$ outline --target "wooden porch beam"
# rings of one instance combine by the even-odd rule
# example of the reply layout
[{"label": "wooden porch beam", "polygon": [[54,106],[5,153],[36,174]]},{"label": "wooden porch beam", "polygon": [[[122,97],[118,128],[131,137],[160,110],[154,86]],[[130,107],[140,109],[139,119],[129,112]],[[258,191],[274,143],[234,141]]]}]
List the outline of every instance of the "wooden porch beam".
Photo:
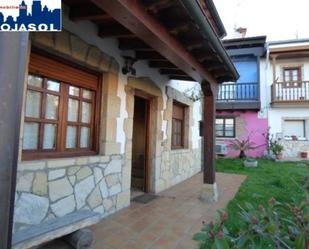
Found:
[{"label": "wooden porch beam", "polygon": [[207,69],[211,71],[214,70],[219,69],[223,66],[221,64],[215,61],[210,60],[210,61],[207,60],[203,62],[203,64]]},{"label": "wooden porch beam", "polygon": [[153,51],[136,51],[135,56],[136,54],[136,59],[141,60],[145,60],[162,61],[166,61],[168,60],[157,52]]},{"label": "wooden porch beam", "polygon": [[75,21],[88,20],[93,20],[91,21],[98,20],[103,21],[109,20],[113,20],[113,18],[105,13],[100,9],[95,6],[91,5],[79,5],[71,7],[69,16],[71,20]]},{"label": "wooden porch beam", "polygon": [[130,38],[134,38],[135,36],[135,35],[131,33],[131,32],[121,25],[117,23],[113,25],[100,25],[99,28],[99,36],[103,38],[109,37],[113,37]]},{"label": "wooden porch beam", "polygon": [[202,41],[199,41],[195,43],[194,42],[190,43],[190,46],[189,44],[185,47],[190,51],[192,51],[193,50],[202,48],[204,45]]},{"label": "wooden porch beam", "polygon": [[220,82],[225,82],[230,81],[230,76],[229,76],[225,74],[226,75],[217,75],[217,77],[216,77],[219,83]]},{"label": "wooden porch beam", "polygon": [[169,33],[165,26],[164,26],[157,20],[147,12],[146,8],[138,1],[124,0],[115,0],[111,1],[107,0],[89,0],[94,4],[111,16],[151,47],[158,52],[168,60],[195,80],[201,83],[204,78],[207,82],[216,83],[216,79],[196,60],[176,38]]},{"label": "wooden porch beam", "polygon": [[136,50],[149,51],[153,51],[153,49],[149,47],[146,43],[141,40],[137,38],[132,39],[130,38],[119,38],[119,49],[124,50]]},{"label": "wooden porch beam", "polygon": [[172,75],[169,75],[169,79],[180,80],[189,81],[193,81],[195,80],[190,77],[188,76]]},{"label": "wooden porch beam", "polygon": [[214,68],[209,68],[209,69],[213,75],[216,75],[216,77],[221,76],[227,75],[227,73],[224,69],[220,68],[212,67]]},{"label": "wooden porch beam", "polygon": [[168,61],[155,61],[157,60],[153,61],[152,60],[150,61],[149,62],[149,67],[154,68],[158,68],[173,69],[177,69],[177,67],[170,62]]},{"label": "wooden porch beam", "polygon": [[176,69],[161,69],[158,71],[162,74],[171,75],[175,75],[186,76],[186,75],[182,70]]},{"label": "wooden porch beam", "polygon": [[188,31],[189,30],[191,26],[190,23],[186,22],[186,23],[179,24],[174,27],[170,29],[169,30],[170,33],[174,35],[178,35],[179,33],[183,33]]},{"label": "wooden porch beam", "polygon": [[174,1],[168,0],[156,0],[152,3],[148,5],[147,6],[147,10],[152,12],[155,13],[159,12],[160,10],[169,8],[173,6],[174,5]]},{"label": "wooden porch beam", "polygon": [[209,53],[204,53],[206,54],[202,54],[196,57],[198,61],[203,62],[207,60],[209,60],[213,59],[213,56]]}]

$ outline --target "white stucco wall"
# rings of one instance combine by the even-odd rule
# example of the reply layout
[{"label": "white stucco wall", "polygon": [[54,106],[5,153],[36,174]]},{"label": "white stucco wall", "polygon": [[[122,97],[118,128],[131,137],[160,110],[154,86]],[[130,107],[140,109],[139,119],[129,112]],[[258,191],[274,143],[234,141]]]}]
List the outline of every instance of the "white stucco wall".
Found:
[{"label": "white stucco wall", "polygon": [[[270,132],[275,135],[278,133],[280,133],[284,132],[283,127],[283,121],[287,119],[292,119],[292,118],[296,119],[303,120],[309,119],[309,109],[307,108],[279,108],[273,108],[269,110],[269,120]],[[307,131],[309,131],[309,127],[307,127]]]},{"label": "white stucco wall", "polygon": [[[273,82],[273,69],[271,61],[269,57],[269,50],[266,57],[261,59],[260,67],[261,99],[261,109],[260,113],[262,113],[269,119],[270,133],[272,134],[283,133],[283,120],[292,118],[299,119],[307,119],[309,116],[309,108],[300,106],[280,107],[271,107],[271,86]],[[278,58],[276,62],[276,77],[279,82],[283,81],[282,67],[291,66],[302,66],[302,81],[309,81],[309,57],[305,58],[283,59]],[[295,46],[295,44],[289,44],[287,45],[281,45],[271,46],[272,48],[285,47]],[[301,46],[305,44],[301,43],[296,46]]]},{"label": "white stucco wall", "polygon": [[[120,154],[118,147],[110,153],[87,156],[81,156],[69,158],[60,158],[29,161],[19,160],[16,189],[14,225],[14,231],[25,229],[30,225],[34,225],[84,209],[96,211],[104,217],[129,205],[131,192],[131,161],[128,131],[124,132],[126,126],[128,127],[128,115],[126,106],[129,95],[125,89],[130,75],[123,75],[121,69],[118,76],[117,105],[120,98],[120,115],[117,119],[116,140],[121,146]],[[190,129],[192,147],[178,150],[171,150],[167,135],[171,129],[167,125],[171,123],[163,119],[163,114],[167,115],[171,113],[171,99],[167,99],[166,86],[169,85],[176,89],[178,94],[184,97],[180,93],[198,83],[169,81],[168,77],[159,74],[158,70],[148,67],[147,61],[139,61],[133,66],[136,70],[136,77],[147,77],[158,86],[162,93],[163,108],[160,112],[161,117],[156,117],[160,126],[155,128],[157,146],[154,150],[156,154],[152,163],[151,183],[153,182],[150,191],[156,193],[164,190],[200,172],[201,168],[201,156],[199,131],[200,109],[200,102],[195,102],[189,117],[193,117],[194,122]],[[90,22],[71,22],[66,13],[63,18],[63,34],[69,34],[68,38],[61,41],[65,46],[70,57],[72,51],[77,48],[72,48],[71,38],[76,36],[85,42],[86,46],[92,45],[115,59],[122,68],[124,61],[122,57],[125,52],[118,50],[118,41],[114,39],[102,39],[98,37],[98,31],[96,26]],[[54,44],[57,36],[45,33],[41,35],[46,39],[36,44],[44,47],[46,43]],[[64,51],[58,51],[55,46],[47,47],[52,52],[59,52],[60,58]],[[33,41],[38,42],[37,36],[33,36]],[[161,131],[163,131],[163,139],[166,143],[161,140]],[[160,101],[161,110],[161,94],[158,94]],[[114,78],[112,82],[117,83]],[[158,93],[157,88],[153,87]],[[128,52],[132,54],[133,50]]]},{"label": "white stucco wall", "polygon": [[[72,22],[67,15],[64,15],[63,20],[63,28],[69,30],[77,35],[88,43],[95,46],[116,59],[120,66],[124,65],[124,60],[121,55],[134,54],[134,51],[121,51],[118,47],[118,40],[111,38],[103,39],[99,37],[97,27],[92,23],[87,21],[79,22]],[[165,86],[169,85],[178,90],[183,91],[194,86],[197,82],[177,81],[169,81],[168,77],[161,75],[157,69],[150,68],[145,60],[143,61],[139,61],[134,64],[134,68],[136,69],[136,77],[150,77],[161,89],[164,94],[165,93]],[[121,99],[121,112],[120,116],[117,120],[117,142],[121,144],[121,153],[124,153],[125,141],[125,134],[123,128],[124,119],[127,118],[127,114],[125,106],[126,93],[125,92],[125,86],[127,83],[127,75],[123,75],[120,71],[119,76],[119,82],[118,95]],[[194,127],[192,128],[193,148],[194,149],[198,148],[200,138],[199,135],[199,120],[201,119],[200,110],[200,102],[196,102],[193,109]],[[166,122],[162,122],[162,130],[165,138],[166,138],[167,126]],[[163,106],[165,110],[166,107],[166,95],[163,94]],[[163,112],[162,117],[163,119]]]},{"label": "white stucco wall", "polygon": [[[192,148],[195,149],[199,148],[201,138],[199,135],[199,121],[201,121],[202,117],[201,101],[199,100],[198,100],[194,102],[193,111],[193,118],[194,124],[192,130]],[[200,87],[199,83],[195,82],[187,81],[173,80],[169,82],[170,86],[180,91],[185,92],[190,95],[191,92],[194,92],[196,96],[200,95]]]}]

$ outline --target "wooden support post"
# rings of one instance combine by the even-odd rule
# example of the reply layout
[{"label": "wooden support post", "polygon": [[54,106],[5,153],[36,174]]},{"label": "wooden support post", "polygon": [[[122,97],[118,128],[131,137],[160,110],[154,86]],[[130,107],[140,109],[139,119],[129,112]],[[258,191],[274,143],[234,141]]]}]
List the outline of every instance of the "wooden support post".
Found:
[{"label": "wooden support post", "polygon": [[20,125],[22,104],[27,51],[28,47],[28,32],[15,33],[4,32],[0,34],[0,92],[0,132],[1,136],[0,143],[0,225],[0,249],[7,249],[11,248],[12,232],[14,204],[16,176],[18,156],[19,140]]},{"label": "wooden support post", "polygon": [[276,99],[276,86],[277,88],[276,83],[276,63],[277,55],[273,55],[271,56],[272,60],[272,64],[273,74],[272,91],[272,101],[275,101]]},{"label": "wooden support post", "polygon": [[203,81],[202,86],[202,90],[204,95],[203,112],[203,117],[204,123],[203,127],[204,141],[204,149],[203,147],[204,153],[204,177],[203,179],[205,184],[213,184],[215,181],[215,152],[214,148],[215,144],[215,131],[214,133],[215,127],[215,98],[213,95],[212,90],[209,83]]},{"label": "wooden support post", "polygon": [[203,181],[203,187],[201,195],[201,200],[208,202],[212,202],[217,201],[218,197],[217,187],[216,183],[215,174],[215,120],[216,110],[215,106],[216,96],[217,89],[209,83],[204,81],[202,84],[202,89],[204,97],[203,106],[203,158],[204,156],[203,165],[203,174],[204,172]]}]

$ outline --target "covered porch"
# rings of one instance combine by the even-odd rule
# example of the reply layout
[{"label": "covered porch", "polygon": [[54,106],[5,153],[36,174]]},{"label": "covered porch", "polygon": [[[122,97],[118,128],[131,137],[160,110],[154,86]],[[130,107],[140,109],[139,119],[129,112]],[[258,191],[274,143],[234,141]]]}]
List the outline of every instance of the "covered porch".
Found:
[{"label": "covered porch", "polygon": [[[215,102],[219,83],[236,80],[238,75],[220,40],[224,33],[220,20],[212,1],[112,1],[84,0],[75,1],[65,0],[64,6],[63,31],[58,33],[34,34],[5,34],[0,37],[0,49],[5,57],[11,57],[10,61],[3,61],[0,71],[0,75],[4,75],[0,96],[4,104],[0,106],[0,113],[3,113],[0,124],[0,132],[4,135],[0,147],[1,176],[0,189],[3,200],[0,210],[0,221],[4,239],[0,243],[5,248],[10,248],[13,227],[14,201],[16,195],[15,215],[18,206],[20,220],[18,229],[22,230],[29,225],[41,226],[46,221],[55,219],[60,220],[69,213],[75,213],[86,208],[102,215],[108,215],[129,205],[130,183],[132,164],[132,112],[130,97],[137,95],[141,89],[152,99],[155,112],[149,114],[157,117],[157,126],[149,136],[156,143],[147,152],[144,162],[147,173],[152,169],[153,188],[149,190],[145,186],[145,192],[157,193],[171,185],[161,183],[156,177],[160,173],[164,149],[171,153],[170,138],[163,143],[164,134],[168,134],[166,123],[172,122],[171,116],[162,117],[165,106],[166,95],[165,88],[171,80],[187,80],[201,83],[203,95],[203,136],[203,167],[204,174],[199,176],[199,191],[196,187],[192,196],[199,203],[198,196],[207,201],[216,201],[218,196],[215,174],[214,134]],[[67,100],[70,93],[65,90],[61,102],[55,109],[64,110],[57,120],[62,120],[62,127],[57,134],[57,143],[52,141],[53,149],[50,153],[44,153],[43,139],[44,129],[40,128],[40,139],[34,143],[32,155],[25,145],[26,138],[21,135],[26,122],[36,122],[35,127],[43,127],[45,120],[31,119],[33,114],[24,113],[25,101],[25,92],[31,89],[28,76],[32,77],[31,73],[49,79],[55,79],[61,83],[62,89],[68,89],[69,84],[83,88],[79,93],[78,101],[84,98],[82,93],[88,89],[95,91],[96,107],[92,114],[94,122],[90,124],[94,130],[89,138],[87,150],[81,150],[79,135],[74,135],[73,151],[66,142],[65,131],[70,130],[66,125],[70,119],[66,113]],[[55,61],[96,76],[95,85],[87,85],[82,78],[64,78],[61,69],[67,74],[68,68],[57,63],[51,75],[47,68],[41,69],[41,65],[55,65]],[[41,201],[35,208],[43,213],[34,220],[33,201],[24,201],[25,197]],[[102,201],[109,199],[114,205],[110,208],[98,209],[97,203],[102,207]],[[145,77],[154,79],[145,91],[146,84],[137,80]],[[56,203],[60,206],[55,215],[48,215],[51,206]],[[81,193],[77,187],[87,190],[79,200],[79,204],[75,203],[75,197]],[[92,171],[94,167],[107,169],[104,175]],[[191,149],[189,142],[180,141],[182,149]],[[49,176],[54,168],[60,169],[60,176]],[[26,186],[20,184],[23,175],[32,170],[25,181]],[[67,197],[72,201],[69,206],[58,202]],[[32,54],[40,54],[40,62],[35,64]],[[104,183],[108,176],[110,188],[106,191]],[[41,85],[35,90],[45,92],[46,85]],[[36,176],[38,188],[32,186],[34,174]],[[44,110],[44,100],[38,104],[38,109]],[[81,168],[79,177],[72,176]],[[25,220],[24,210],[30,210]],[[82,182],[88,186],[83,188],[78,184]],[[164,19],[166,13],[170,13],[170,18]],[[177,95],[170,102],[177,102]],[[70,207],[64,213],[62,207]],[[43,117],[44,111],[41,111],[39,117]],[[86,197],[92,200],[86,203]],[[51,59],[45,64],[46,58]],[[66,191],[61,191],[64,185]],[[132,74],[128,74],[128,68]]]},{"label": "covered porch", "polygon": [[[223,209],[227,204],[234,197],[237,192],[239,187],[246,177],[242,175],[218,173],[216,175],[220,198],[218,202],[214,203],[205,203],[200,201],[199,198],[203,175],[201,173],[159,194],[157,198],[146,204],[134,202],[128,207],[103,220],[92,228],[95,233],[94,249],[120,249],[124,248],[137,249],[193,249],[197,248],[197,243],[192,240],[193,235],[202,228],[203,222],[208,223],[215,220],[217,209]],[[50,249],[56,248],[60,249],[68,249],[67,245],[60,241],[56,241],[45,248]]]}]

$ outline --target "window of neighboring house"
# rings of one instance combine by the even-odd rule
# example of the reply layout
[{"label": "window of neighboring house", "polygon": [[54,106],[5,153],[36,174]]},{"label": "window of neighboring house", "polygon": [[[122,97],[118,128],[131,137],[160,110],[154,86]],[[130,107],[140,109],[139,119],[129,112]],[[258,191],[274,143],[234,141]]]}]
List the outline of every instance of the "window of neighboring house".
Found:
[{"label": "window of neighboring house", "polygon": [[216,118],[216,136],[219,137],[227,137],[231,138],[235,137],[235,120],[234,118],[226,117],[218,117],[220,118]]},{"label": "window of neighboring house", "polygon": [[172,149],[180,149],[185,147],[185,118],[186,110],[187,106],[174,102],[173,105],[172,127]]},{"label": "window of neighboring house", "polygon": [[283,129],[284,131],[284,137],[287,138],[292,138],[292,136],[296,136],[298,138],[304,139],[306,135],[305,132],[305,120],[285,120]]},{"label": "window of neighboring house", "polygon": [[283,78],[285,87],[299,87],[301,84],[302,77],[301,76],[301,67],[287,67],[283,69]]},{"label": "window of neighboring house", "polygon": [[[78,155],[92,154],[96,152],[97,132],[96,104],[98,92],[95,87],[99,81],[93,82],[93,86],[89,87],[83,87],[82,84],[75,84],[71,82],[63,82],[63,75],[70,72],[64,72],[62,68],[58,68],[59,72],[52,72],[53,76],[59,74],[59,77],[50,77],[47,70],[47,74],[32,72],[31,67],[28,78],[25,111],[23,141],[23,158],[27,160],[49,157],[58,157]],[[53,60],[52,62],[56,64],[45,65],[49,70],[53,71],[55,65],[62,66]],[[44,72],[44,68],[38,70]],[[76,69],[72,69],[72,74]],[[84,82],[88,82],[87,77]]]}]

